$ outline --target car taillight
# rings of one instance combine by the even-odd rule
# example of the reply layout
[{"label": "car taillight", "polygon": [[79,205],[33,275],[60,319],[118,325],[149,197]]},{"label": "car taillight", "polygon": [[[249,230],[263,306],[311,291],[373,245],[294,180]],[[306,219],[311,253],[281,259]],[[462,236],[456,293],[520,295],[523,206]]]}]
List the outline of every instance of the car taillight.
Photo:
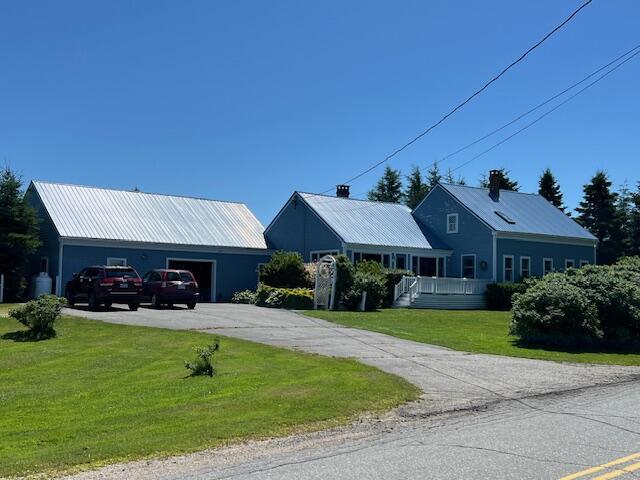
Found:
[{"label": "car taillight", "polygon": [[142,280],[140,279],[134,279],[134,285],[136,286],[140,286],[141,288],[142,284]]},{"label": "car taillight", "polygon": [[104,287],[112,286],[114,282],[114,279],[112,278],[104,278],[99,282],[99,286]]},{"label": "car taillight", "polygon": [[161,288],[166,288],[167,284],[166,280],[165,282],[164,280],[161,284]]}]

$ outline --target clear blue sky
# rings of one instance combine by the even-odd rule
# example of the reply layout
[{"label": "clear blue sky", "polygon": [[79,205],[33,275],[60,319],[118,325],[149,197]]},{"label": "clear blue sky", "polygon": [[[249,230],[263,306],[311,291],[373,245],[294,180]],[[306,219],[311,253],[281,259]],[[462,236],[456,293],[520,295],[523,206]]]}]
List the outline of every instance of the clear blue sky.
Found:
[{"label": "clear blue sky", "polygon": [[[385,156],[445,113],[567,16],[582,1],[371,1],[231,1],[114,1],[0,1],[0,159],[22,173],[26,181],[34,179],[197,196],[246,202],[266,226],[293,190],[322,191],[352,176]],[[639,158],[640,144],[640,55],[612,75],[518,137],[460,170],[469,183],[476,184],[481,173],[493,167],[507,167],[526,191],[534,191],[540,170],[550,165],[559,179],[567,202],[573,208],[581,196],[581,187],[599,167],[607,170],[616,184],[640,180]],[[412,164],[423,165],[440,158],[559,91],[640,42],[638,0],[596,0],[573,21],[486,92],[427,137],[395,158],[390,165],[407,173]],[[495,139],[448,160],[441,167],[456,166],[491,144]],[[353,193],[366,192],[381,173],[381,168],[352,185]]]}]

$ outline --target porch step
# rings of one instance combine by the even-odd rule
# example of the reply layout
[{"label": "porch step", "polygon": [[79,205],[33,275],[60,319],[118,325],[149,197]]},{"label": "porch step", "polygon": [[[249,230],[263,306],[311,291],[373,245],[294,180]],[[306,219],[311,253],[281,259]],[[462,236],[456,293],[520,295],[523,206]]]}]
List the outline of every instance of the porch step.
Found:
[{"label": "porch step", "polygon": [[402,295],[394,302],[393,307],[401,308],[402,307],[409,307],[410,305],[410,301],[408,293],[406,293]]},{"label": "porch step", "polygon": [[484,295],[441,294],[428,294],[422,293],[408,308],[439,309],[461,310],[466,309],[482,309],[486,308],[486,301]]}]

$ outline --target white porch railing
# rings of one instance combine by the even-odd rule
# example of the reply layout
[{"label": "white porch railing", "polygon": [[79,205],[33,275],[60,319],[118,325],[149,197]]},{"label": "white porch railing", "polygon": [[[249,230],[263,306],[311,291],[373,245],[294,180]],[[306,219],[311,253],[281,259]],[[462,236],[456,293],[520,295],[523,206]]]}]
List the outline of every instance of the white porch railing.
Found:
[{"label": "white porch railing", "polygon": [[481,295],[485,293],[487,286],[493,280],[460,278],[434,277],[406,276],[395,286],[394,293],[394,301],[398,300],[401,296],[408,293],[410,302],[413,302],[421,293],[428,294],[476,295]]}]

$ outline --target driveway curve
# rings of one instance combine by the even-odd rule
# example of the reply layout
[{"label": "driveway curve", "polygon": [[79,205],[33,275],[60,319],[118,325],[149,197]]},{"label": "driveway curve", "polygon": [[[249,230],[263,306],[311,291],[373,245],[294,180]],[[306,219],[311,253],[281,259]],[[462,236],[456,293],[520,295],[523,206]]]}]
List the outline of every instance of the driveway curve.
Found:
[{"label": "driveway curve", "polygon": [[200,331],[328,356],[349,357],[406,379],[421,388],[424,393],[421,400],[403,407],[397,413],[404,417],[419,416],[474,407],[502,400],[518,399],[535,395],[626,381],[640,378],[640,367],[632,367],[562,363],[461,352],[334,324],[291,311],[261,308],[250,305],[220,304],[201,304],[194,310],[181,309],[161,310],[142,308],[134,312],[125,309],[91,312],[80,308],[66,309],[65,313],[111,323]]}]

